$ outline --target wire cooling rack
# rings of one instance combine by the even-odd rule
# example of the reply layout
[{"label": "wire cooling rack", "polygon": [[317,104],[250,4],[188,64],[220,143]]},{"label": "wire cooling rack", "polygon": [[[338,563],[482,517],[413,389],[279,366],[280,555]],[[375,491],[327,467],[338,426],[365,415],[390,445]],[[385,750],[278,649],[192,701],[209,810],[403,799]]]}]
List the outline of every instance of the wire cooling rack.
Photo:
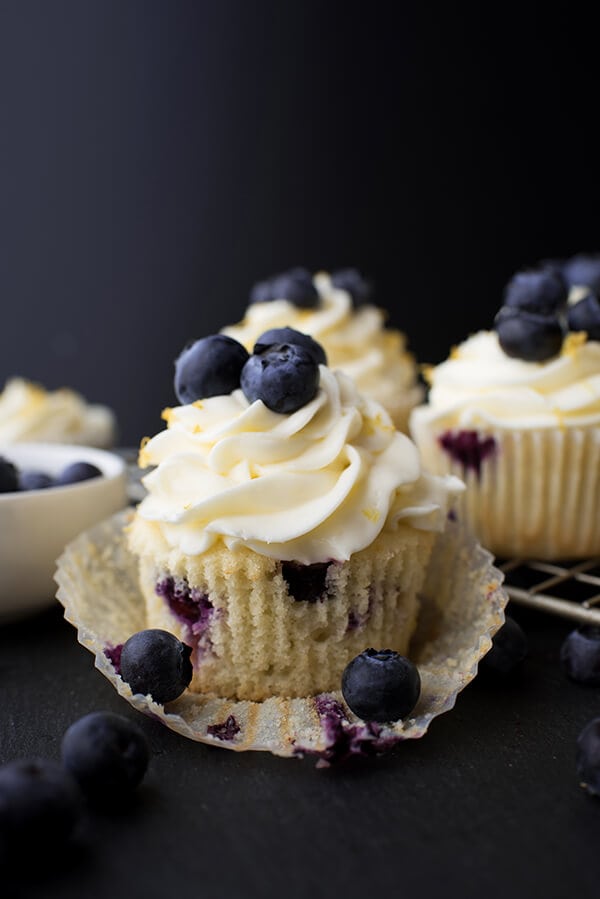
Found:
[{"label": "wire cooling rack", "polygon": [[516,559],[497,562],[497,566],[504,572],[506,589],[511,599],[518,603],[555,615],[562,616],[581,623],[600,625],[600,557],[571,563],[565,562],[560,564],[542,561]]}]

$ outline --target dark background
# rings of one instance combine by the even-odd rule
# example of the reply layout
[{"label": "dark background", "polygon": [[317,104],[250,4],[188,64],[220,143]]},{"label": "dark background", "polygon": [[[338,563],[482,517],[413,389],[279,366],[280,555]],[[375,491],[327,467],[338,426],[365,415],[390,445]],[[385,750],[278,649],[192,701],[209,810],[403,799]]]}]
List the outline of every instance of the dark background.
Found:
[{"label": "dark background", "polygon": [[488,5],[461,13],[459,5],[359,3],[148,0],[4,0],[0,5],[0,379],[19,373],[54,387],[68,384],[117,410],[122,444],[132,444],[160,427],[159,410],[172,400],[172,361],[187,338],[209,333],[241,317],[252,281],[293,264],[316,268],[356,264],[376,281],[378,302],[389,309],[392,322],[406,330],[421,361],[438,362],[467,332],[490,324],[505,282],[515,269],[542,257],[598,248],[597,42],[595,29],[573,3],[542,15]]}]

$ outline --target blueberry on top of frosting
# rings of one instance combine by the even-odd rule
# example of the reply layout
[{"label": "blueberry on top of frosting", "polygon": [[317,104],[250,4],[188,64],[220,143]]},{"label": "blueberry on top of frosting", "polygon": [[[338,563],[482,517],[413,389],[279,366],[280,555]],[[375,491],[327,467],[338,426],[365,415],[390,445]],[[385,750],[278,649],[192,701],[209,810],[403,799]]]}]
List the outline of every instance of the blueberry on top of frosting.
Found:
[{"label": "blueberry on top of frosting", "polygon": [[278,413],[293,413],[312,400],[316,395],[319,385],[319,367],[312,353],[302,345],[289,343],[269,345],[263,352],[252,354],[244,366],[241,375],[241,388],[247,400],[251,403],[259,399],[271,410]]},{"label": "blueberry on top of frosting", "polygon": [[525,309],[505,306],[500,309],[495,321],[495,327],[500,345],[506,355],[529,362],[543,362],[559,354],[562,346],[564,334],[562,325],[557,316],[538,314]]},{"label": "blueberry on top of frosting", "polygon": [[345,290],[350,294],[355,305],[360,305],[369,301],[372,293],[372,286],[370,282],[366,280],[356,268],[344,268],[332,272],[331,277],[331,283],[335,288]]},{"label": "blueberry on top of frosting", "polygon": [[566,281],[569,287],[589,287],[594,293],[600,293],[600,254],[577,254],[571,258],[564,264],[563,273]]},{"label": "blueberry on top of frosting", "polygon": [[574,331],[585,331],[590,340],[600,341],[600,302],[595,294],[590,293],[584,297],[569,308],[567,318],[569,330]]},{"label": "blueberry on top of frosting", "polygon": [[568,296],[568,287],[566,281],[557,268],[548,265],[542,268],[518,272],[508,283],[504,292],[504,306],[525,310],[537,314],[550,315],[559,311],[566,304]]},{"label": "blueberry on top of frosting", "polygon": [[290,327],[283,327],[269,329],[260,336],[254,346],[253,353],[260,354],[270,346],[274,344],[288,343],[302,346],[309,351],[317,363],[327,365],[327,358],[323,347],[309,335],[299,331]]},{"label": "blueberry on top of frosting", "polygon": [[200,399],[229,393],[239,387],[241,371],[248,358],[248,352],[239,342],[228,336],[217,334],[199,340],[186,347],[175,362],[175,392],[181,404],[188,404]]},{"label": "blueberry on top of frosting", "polygon": [[251,303],[268,302],[279,300],[286,300],[300,308],[315,308],[319,303],[319,294],[313,282],[311,273],[303,267],[297,267],[255,284],[251,291],[250,298]]}]

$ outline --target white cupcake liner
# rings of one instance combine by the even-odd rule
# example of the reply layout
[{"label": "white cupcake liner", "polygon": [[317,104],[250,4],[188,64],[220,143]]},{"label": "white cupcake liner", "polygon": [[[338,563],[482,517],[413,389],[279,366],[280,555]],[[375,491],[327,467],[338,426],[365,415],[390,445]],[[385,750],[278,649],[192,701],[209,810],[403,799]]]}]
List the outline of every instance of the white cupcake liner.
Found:
[{"label": "white cupcake liner", "polygon": [[489,650],[492,636],[503,623],[507,595],[501,585],[502,577],[489,553],[467,536],[461,527],[449,521],[447,531],[438,537],[422,594],[422,610],[409,655],[418,666],[422,682],[421,696],[411,718],[388,725],[364,723],[347,709],[339,691],[294,700],[275,696],[261,702],[239,701],[185,691],[179,699],[163,707],[147,696],[135,695],[117,673],[106,652],[120,645],[132,634],[146,627],[144,602],[138,584],[138,562],[130,553],[122,530],[132,513],[122,512],[81,535],[66,548],[57,565],[58,598],[64,607],[66,619],[76,627],[79,641],[94,654],[96,666],[134,708],[161,720],[167,727],[190,739],[238,751],[263,750],[282,756],[316,755],[321,766],[355,755],[376,755],[402,740],[422,737],[432,719],[453,707],[458,693],[474,678],[480,658]]},{"label": "white cupcake liner", "polygon": [[414,417],[413,436],[421,452],[424,465],[434,473],[459,475],[468,487],[456,504],[458,516],[480,541],[497,555],[554,559],[587,558],[600,552],[600,428],[530,429],[520,431],[488,428],[452,428],[454,432],[474,430],[481,439],[492,437],[495,443],[495,450],[482,460],[480,471],[466,469],[439,446],[439,438],[444,431],[435,429]]}]

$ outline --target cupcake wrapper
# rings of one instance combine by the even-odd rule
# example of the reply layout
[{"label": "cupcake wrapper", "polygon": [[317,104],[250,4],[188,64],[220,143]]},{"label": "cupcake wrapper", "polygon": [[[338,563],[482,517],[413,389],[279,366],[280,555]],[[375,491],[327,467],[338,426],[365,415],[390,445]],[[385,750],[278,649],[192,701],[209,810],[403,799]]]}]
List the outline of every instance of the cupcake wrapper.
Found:
[{"label": "cupcake wrapper", "polygon": [[421,697],[411,717],[386,726],[362,722],[345,707],[340,691],[289,700],[275,695],[261,702],[236,701],[186,691],[178,700],[164,707],[153,702],[150,696],[135,695],[117,673],[118,648],[131,634],[146,627],[145,604],[139,588],[137,560],[130,554],[122,527],[130,520],[131,512],[121,513],[81,535],[67,547],[57,566],[58,598],[65,608],[65,618],[76,627],[79,641],[94,654],[97,667],[133,707],[162,721],[166,726],[190,739],[235,750],[265,750],[281,756],[314,755],[323,766],[353,755],[375,755],[403,740],[422,737],[434,717],[452,708],[458,693],[476,674],[478,662],[491,646],[491,638],[503,622],[507,596],[501,585],[501,575],[493,566],[491,556],[463,532],[462,528],[450,522],[445,534],[438,535],[420,598],[422,613],[408,653],[419,668],[422,682]]},{"label": "cupcake wrapper", "polygon": [[[569,428],[562,430],[533,429],[520,431],[508,431],[497,429],[480,429],[475,432],[478,445],[485,448],[478,458],[475,452],[465,466],[440,445],[441,434],[413,419],[413,436],[421,452],[424,465],[431,471],[441,474],[452,473],[466,480],[467,489],[457,503],[457,513],[478,539],[498,556],[535,557],[545,559],[583,558],[600,553],[600,429]],[[461,431],[450,432],[456,437]]]}]

